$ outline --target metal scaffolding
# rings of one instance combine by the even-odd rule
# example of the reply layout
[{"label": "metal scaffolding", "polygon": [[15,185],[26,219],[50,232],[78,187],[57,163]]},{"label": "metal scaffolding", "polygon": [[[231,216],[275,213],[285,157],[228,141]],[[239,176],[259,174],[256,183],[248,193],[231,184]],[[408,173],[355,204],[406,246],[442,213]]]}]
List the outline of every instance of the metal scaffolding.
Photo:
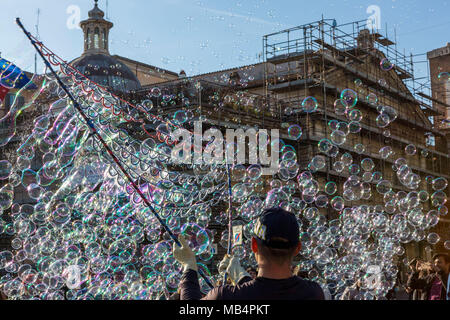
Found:
[{"label": "metal scaffolding", "polygon": [[[305,137],[297,143],[299,160],[304,170],[313,156],[318,154],[317,142],[330,137],[329,121],[349,122],[348,116],[335,114],[333,105],[344,89],[352,89],[358,93],[359,99],[356,107],[364,113],[360,133],[351,135],[350,141],[339,147],[342,152],[350,153],[356,163],[369,156],[376,162],[376,170],[383,173],[384,178],[392,181],[395,190],[411,191],[401,185],[392,169],[395,161],[387,160],[380,157],[374,146],[391,146],[396,153],[396,158],[404,156],[405,146],[413,144],[417,147],[418,155],[407,158],[411,168],[425,180],[425,176],[432,177],[441,176],[449,179],[450,163],[445,134],[434,126],[433,117],[440,116],[442,109],[435,106],[450,107],[445,103],[432,97],[430,77],[416,77],[415,66],[425,61],[417,61],[417,56],[399,52],[396,42],[390,40],[388,36],[366,29],[366,20],[339,25],[332,18],[317,21],[263,36],[263,50],[265,65],[265,95],[278,102],[283,122],[301,124]],[[376,116],[380,106],[388,105],[394,107],[398,112],[398,119],[389,126],[390,134],[386,135],[383,129],[376,125]],[[330,161],[322,173],[326,182],[332,179],[342,185],[349,175],[344,172],[335,172]],[[319,108],[313,113],[306,112],[300,107],[304,99],[310,96],[317,98]],[[369,92],[377,95],[378,99],[377,103],[372,103],[364,99]],[[392,69],[384,70],[379,66],[384,58],[391,63]],[[363,152],[357,152],[351,147],[356,143],[364,144],[366,148]],[[357,78],[362,86],[354,84]],[[282,112],[287,104],[288,112]]]}]

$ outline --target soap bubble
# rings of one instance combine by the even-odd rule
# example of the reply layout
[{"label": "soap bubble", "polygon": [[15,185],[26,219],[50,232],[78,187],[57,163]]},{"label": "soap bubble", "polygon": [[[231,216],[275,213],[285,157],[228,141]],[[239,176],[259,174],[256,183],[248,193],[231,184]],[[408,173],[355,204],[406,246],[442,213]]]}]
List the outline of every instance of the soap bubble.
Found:
[{"label": "soap bubble", "polygon": [[334,195],[337,191],[337,186],[335,182],[328,182],[325,186],[325,192],[329,195]]},{"label": "soap bubble", "polygon": [[450,240],[448,240],[444,242],[444,245],[445,249],[450,250]]},{"label": "soap bubble", "polygon": [[383,71],[389,71],[393,69],[394,68],[394,64],[390,62],[387,58],[385,58],[381,60],[380,65],[380,66]]},{"label": "soap bubble", "polygon": [[333,145],[330,140],[326,139],[322,139],[318,144],[318,147],[319,151],[326,154],[332,149]]},{"label": "soap bubble", "polygon": [[347,138],[345,133],[343,131],[337,130],[335,131],[333,131],[330,136],[331,140],[334,144],[338,146],[343,145],[346,141]]},{"label": "soap bubble", "polygon": [[447,188],[448,184],[448,180],[442,177],[438,177],[432,181],[432,186],[433,190],[437,191],[441,191]]},{"label": "soap bubble", "polygon": [[387,159],[392,155],[393,155],[393,151],[391,147],[389,146],[385,146],[387,147],[384,147],[379,150],[379,154],[381,158],[386,160]]},{"label": "soap bubble", "polygon": [[350,121],[354,122],[358,122],[362,121],[363,117],[362,112],[360,110],[356,109],[352,109],[352,110],[348,112],[347,116]]},{"label": "soap bubble", "polygon": [[326,158],[324,156],[318,155],[319,156],[315,156],[311,161],[312,166],[316,168],[316,170],[320,170],[324,168],[325,167],[327,162],[326,163]]},{"label": "soap bubble", "polygon": [[405,147],[405,153],[410,156],[412,156],[416,154],[417,152],[416,146],[412,144],[410,144]]},{"label": "soap bubble", "polygon": [[342,197],[338,196],[337,196],[333,198],[330,203],[332,208],[337,211],[341,212],[344,208],[345,203]]},{"label": "soap bubble", "polygon": [[377,191],[381,194],[385,194],[391,191],[392,190],[392,186],[391,182],[387,180],[383,180],[378,183],[376,187]]},{"label": "soap bubble", "polygon": [[349,132],[353,134],[357,134],[357,133],[361,132],[362,126],[361,128],[361,124],[362,123],[353,121],[349,123]]},{"label": "soap bubble", "polygon": [[442,205],[438,207],[438,211],[441,216],[446,216],[448,213],[448,208],[444,205]]},{"label": "soap bubble", "polygon": [[1,160],[3,161],[0,161],[0,180],[4,180],[8,179],[12,172],[12,168],[13,168],[10,162],[5,160]]},{"label": "soap bubble", "polygon": [[208,248],[209,244],[209,237],[206,231],[195,223],[188,223],[183,225],[181,229],[181,234],[187,237],[189,244],[196,254],[200,254],[204,252]]},{"label": "soap bubble", "polygon": [[446,82],[450,81],[450,72],[440,72],[438,75],[438,80],[445,83]]},{"label": "soap bubble", "polygon": [[289,127],[288,132],[289,137],[295,140],[299,140],[301,137],[303,132],[302,131],[301,127],[297,125],[293,125]]},{"label": "soap bubble", "polygon": [[354,151],[359,154],[363,154],[366,150],[366,147],[362,144],[356,144],[354,147]]},{"label": "soap bubble", "polygon": [[427,242],[433,245],[437,244],[440,240],[440,236],[436,233],[431,233],[429,234],[428,234],[427,238]]},{"label": "soap bubble", "polygon": [[262,169],[260,165],[256,164],[251,166],[247,169],[247,174],[250,179],[254,181],[256,181],[261,177],[262,173]]},{"label": "soap bubble", "polygon": [[373,93],[371,93],[367,95],[366,99],[367,103],[368,103],[374,106],[377,105],[378,101],[378,96],[375,94]]},{"label": "soap bubble", "polygon": [[361,166],[363,170],[367,172],[368,171],[372,171],[374,169],[375,165],[375,164],[371,158],[366,158],[361,161]]},{"label": "soap bubble", "polygon": [[311,113],[315,112],[318,108],[318,106],[319,106],[317,101],[315,98],[310,96],[305,98],[302,103],[302,110],[307,113]]},{"label": "soap bubble", "polygon": [[342,91],[341,94],[340,98],[344,101],[347,106],[347,107],[352,108],[357,104],[358,100],[358,96],[356,92],[351,89],[346,89]]},{"label": "soap bubble", "polygon": [[334,103],[334,109],[335,113],[339,116],[342,116],[346,114],[349,108],[347,102],[343,99],[337,99]]}]

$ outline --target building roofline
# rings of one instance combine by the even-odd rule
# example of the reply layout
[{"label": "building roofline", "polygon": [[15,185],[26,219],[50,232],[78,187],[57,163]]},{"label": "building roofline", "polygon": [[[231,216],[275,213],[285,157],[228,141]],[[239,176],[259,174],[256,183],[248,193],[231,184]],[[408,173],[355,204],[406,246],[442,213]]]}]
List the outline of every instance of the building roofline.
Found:
[{"label": "building roofline", "polygon": [[[266,62],[261,62],[255,64],[240,66],[222,70],[214,71],[208,73],[200,74],[192,76],[188,76],[184,79],[186,79],[192,80],[202,78],[206,76],[211,76],[215,74],[221,74],[234,71],[239,70],[246,67],[252,67],[265,64]],[[156,85],[160,85],[169,83],[178,80],[184,80],[182,79],[176,79],[172,80],[169,80],[155,84],[151,84],[143,86],[141,87],[145,88],[148,88]],[[209,82],[208,80],[202,79],[204,81]],[[271,63],[269,62],[267,62],[267,63]]]},{"label": "building roofline", "polygon": [[427,53],[427,58],[430,59],[431,59],[443,56],[450,55],[450,42],[448,42],[446,46],[432,50],[428,52]]},{"label": "building roofline", "polygon": [[216,74],[228,72],[233,71],[240,70],[243,68],[250,67],[254,67],[259,65],[263,65],[271,62],[261,62],[253,64],[241,66],[215,71],[214,71],[207,73],[196,75],[188,78],[195,78],[213,75]]},{"label": "building roofline", "polygon": [[151,65],[141,62],[128,58],[118,55],[112,55],[114,58],[122,60],[139,65],[149,68],[155,71],[162,71],[168,74],[179,77],[178,76],[180,75],[178,73],[165,69],[161,68]]}]

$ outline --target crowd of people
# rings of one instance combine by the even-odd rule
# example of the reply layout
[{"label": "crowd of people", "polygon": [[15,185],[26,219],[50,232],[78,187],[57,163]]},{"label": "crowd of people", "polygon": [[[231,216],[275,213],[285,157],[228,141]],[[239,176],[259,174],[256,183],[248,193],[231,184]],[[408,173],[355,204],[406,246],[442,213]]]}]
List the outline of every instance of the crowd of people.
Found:
[{"label": "crowd of people", "polygon": [[433,263],[427,262],[419,259],[415,259],[409,263],[409,266],[411,271],[405,288],[411,300],[450,300],[450,281],[449,276],[450,256],[446,254],[441,253],[435,255],[432,259]]}]

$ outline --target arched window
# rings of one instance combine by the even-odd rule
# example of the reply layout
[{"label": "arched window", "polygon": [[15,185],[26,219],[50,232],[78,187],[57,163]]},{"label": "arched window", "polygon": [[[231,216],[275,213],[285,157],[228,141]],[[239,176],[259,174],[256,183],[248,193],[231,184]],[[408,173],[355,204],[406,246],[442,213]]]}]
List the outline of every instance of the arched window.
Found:
[{"label": "arched window", "polygon": [[90,28],[88,28],[86,33],[86,37],[85,39],[86,43],[85,45],[87,49],[90,49],[91,47],[91,33]]},{"label": "arched window", "polygon": [[97,28],[99,27],[95,28],[94,35],[94,47],[95,49],[99,49],[99,28]]},{"label": "arched window", "polygon": [[108,47],[107,43],[108,45],[107,34],[106,29],[103,29],[103,47],[106,51]]}]

